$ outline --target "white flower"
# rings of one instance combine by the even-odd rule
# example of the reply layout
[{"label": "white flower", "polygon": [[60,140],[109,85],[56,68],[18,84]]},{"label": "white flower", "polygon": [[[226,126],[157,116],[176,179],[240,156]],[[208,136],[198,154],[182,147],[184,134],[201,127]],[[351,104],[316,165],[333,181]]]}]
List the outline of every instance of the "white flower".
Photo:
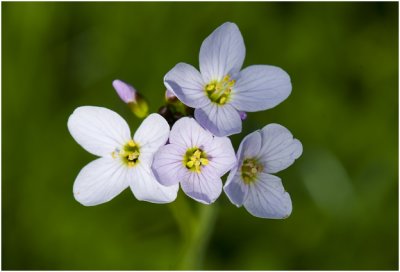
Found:
[{"label": "white flower", "polygon": [[265,65],[254,65],[241,70],[245,55],[245,45],[241,34],[236,24],[227,22],[223,24],[204,40],[201,46],[199,58],[200,72],[190,65],[185,63],[179,63],[164,76],[164,85],[170,90],[186,105],[195,109],[195,117],[199,124],[217,136],[227,136],[242,132],[242,123],[240,112],[254,112],[269,109],[276,106],[288,97],[292,89],[289,75],[279,67]]},{"label": "white flower", "polygon": [[86,165],[79,173],[74,184],[73,191],[76,200],[86,206],[97,205],[111,200],[129,186],[137,199],[157,203],[165,203],[173,201],[177,195],[178,185],[167,187],[163,186],[157,182],[151,170],[153,157],[157,150],[166,143],[169,135],[169,126],[163,117],[157,114],[151,114],[144,120],[132,138],[128,125],[123,118],[116,113],[105,108],[89,106],[78,107],[68,119],[68,128],[72,136],[84,149],[93,154],[101,157]]},{"label": "white flower", "polygon": [[292,204],[289,194],[285,191],[280,178],[270,174],[276,173],[290,166],[302,153],[302,144],[297,139],[293,139],[293,137],[289,130],[282,126],[277,124],[271,124],[266,126],[260,131],[255,131],[244,138],[240,145],[237,155],[238,163],[230,173],[223,189],[232,203],[239,207],[243,205],[249,213],[257,217],[278,219],[287,217],[291,214],[292,208]]}]

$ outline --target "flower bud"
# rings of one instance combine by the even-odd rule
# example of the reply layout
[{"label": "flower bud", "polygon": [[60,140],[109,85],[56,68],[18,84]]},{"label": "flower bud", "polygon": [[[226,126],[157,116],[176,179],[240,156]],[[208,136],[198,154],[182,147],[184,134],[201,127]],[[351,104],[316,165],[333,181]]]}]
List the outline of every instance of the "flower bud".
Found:
[{"label": "flower bud", "polygon": [[177,99],[178,101],[178,99],[173,92],[168,89],[166,89],[165,94],[165,100],[168,102],[175,102]]},{"label": "flower bud", "polygon": [[117,79],[118,80],[114,80],[112,84],[114,88],[119,96],[125,103],[136,102],[136,97],[137,91],[130,85],[122,81]]},{"label": "flower bud", "polygon": [[246,112],[242,111],[239,111],[239,114],[242,121],[244,121],[247,117],[247,116]]},{"label": "flower bud", "polygon": [[148,105],[145,99],[138,93],[134,87],[122,81],[117,79],[118,80],[114,80],[112,84],[117,93],[123,102],[124,102],[129,106],[131,110],[137,117],[142,118],[146,117],[148,114]]}]

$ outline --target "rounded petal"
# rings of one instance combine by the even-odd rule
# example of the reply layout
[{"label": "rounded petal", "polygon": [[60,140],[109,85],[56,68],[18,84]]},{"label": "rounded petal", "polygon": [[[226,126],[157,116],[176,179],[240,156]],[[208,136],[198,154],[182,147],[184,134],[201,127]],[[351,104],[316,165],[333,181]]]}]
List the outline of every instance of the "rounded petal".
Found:
[{"label": "rounded petal", "polygon": [[190,107],[194,108],[201,107],[206,105],[211,102],[208,98],[204,89],[204,83],[200,73],[192,66],[188,64],[184,63],[179,63],[167,73],[164,78],[164,83],[167,89],[173,92],[178,98],[181,102]]},{"label": "rounded petal", "polygon": [[245,184],[241,176],[241,169],[242,163],[245,158],[257,158],[261,148],[261,144],[262,140],[261,134],[259,130],[254,132],[247,135],[242,141],[239,147],[237,154],[237,163],[235,167],[231,171],[228,176],[227,181],[225,184],[224,189],[225,192],[232,203],[239,207],[242,205],[245,199],[248,192],[248,185]]},{"label": "rounded petal", "polygon": [[84,106],[76,109],[71,115],[68,120],[68,128],[72,136],[84,149],[93,154],[99,156],[111,156],[111,154],[116,148],[120,147],[131,139],[130,130],[128,125],[122,117],[116,113],[106,108],[90,106]]},{"label": "rounded petal", "polygon": [[220,176],[224,175],[227,172],[233,168],[236,162],[236,158],[234,150],[231,141],[228,137],[214,137],[212,141],[205,147],[204,151],[206,152],[209,162],[209,163],[206,167],[211,169],[215,172]]},{"label": "rounded petal", "polygon": [[261,149],[262,139],[261,134],[259,130],[257,130],[247,135],[242,141],[240,145],[237,153],[237,157],[239,161],[242,161],[242,159],[249,158],[257,158]]},{"label": "rounded petal", "polygon": [[281,181],[278,177],[261,172],[257,180],[249,185],[248,193],[246,199],[243,204],[247,211],[253,215],[261,218],[280,219],[287,218],[291,214],[292,210],[292,203],[289,194],[285,191]]},{"label": "rounded petal", "polygon": [[239,114],[237,110],[230,105],[226,104],[222,106],[217,105],[211,102],[210,104],[202,108],[197,108],[195,111],[195,117],[199,124],[210,131],[213,134],[220,137],[227,136],[234,134],[240,133],[242,129],[242,122]]},{"label": "rounded petal", "polygon": [[169,125],[165,119],[159,114],[153,113],[148,116],[141,124],[136,132],[135,131],[134,140],[140,145],[140,160],[146,159],[147,164],[151,164],[153,157],[154,153],[162,146],[167,142],[169,135],[170,129]]},{"label": "rounded petal", "polygon": [[242,179],[241,176],[240,172],[236,166],[234,169],[232,169],[228,176],[227,181],[224,186],[224,191],[232,203],[238,207],[242,206],[243,203],[246,198],[248,191],[248,185],[245,184]]},{"label": "rounded petal", "polygon": [[183,158],[187,150],[181,146],[174,144],[169,144],[160,148],[158,152],[155,154],[153,162],[152,167],[154,174],[157,179],[162,185],[169,186],[179,183],[182,179],[188,172],[187,168],[183,165]]},{"label": "rounded petal", "polygon": [[154,176],[149,166],[143,163],[139,163],[136,167],[132,168],[129,183],[130,183],[130,187],[134,195],[138,200],[151,202],[154,203],[168,203],[173,201],[176,199],[179,186],[178,184],[170,186],[164,186],[159,183]]},{"label": "rounded petal", "polygon": [[224,76],[228,74],[232,75],[237,73],[241,69],[245,56],[245,47],[243,38],[236,24],[228,22],[220,26],[209,35],[203,42],[201,46],[199,58],[200,70],[204,80],[207,83],[212,80],[221,80]]},{"label": "rounded petal", "polygon": [[269,124],[262,129],[262,147],[260,153],[261,162],[264,164],[264,171],[267,173],[275,173],[282,170],[287,168],[293,163],[295,159],[299,158],[302,153],[303,148],[301,143],[296,138],[295,140],[289,130],[282,126],[278,124]]},{"label": "rounded petal", "polygon": [[121,163],[119,159],[105,158],[100,158],[85,166],[78,175],[73,186],[73,191],[75,199],[83,205],[88,206],[92,206],[104,203],[109,201],[119,194],[128,187],[127,169]]},{"label": "rounded petal", "polygon": [[231,104],[239,111],[254,112],[273,108],[284,100],[290,95],[292,87],[289,75],[283,70],[277,67],[265,65],[254,65],[246,68],[240,72],[239,77],[233,88]]},{"label": "rounded petal", "polygon": [[184,181],[181,182],[182,189],[187,195],[195,200],[204,204],[210,204],[214,202],[220,195],[222,191],[222,182],[220,178],[214,173],[205,168],[201,170],[201,173],[191,172],[186,176]]},{"label": "rounded petal", "polygon": [[204,146],[204,144],[211,142],[213,137],[211,133],[207,131],[198,124],[195,119],[188,117],[184,117],[176,121],[171,130],[169,141],[171,144],[175,144],[185,148],[198,147],[200,148]]}]

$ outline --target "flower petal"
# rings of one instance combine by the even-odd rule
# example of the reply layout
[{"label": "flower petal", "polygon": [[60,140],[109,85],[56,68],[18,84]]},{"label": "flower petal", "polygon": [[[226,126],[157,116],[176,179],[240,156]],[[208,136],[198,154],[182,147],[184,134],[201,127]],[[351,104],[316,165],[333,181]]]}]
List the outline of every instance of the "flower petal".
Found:
[{"label": "flower petal", "polygon": [[237,153],[237,157],[239,161],[242,161],[242,159],[249,158],[257,158],[261,149],[261,147],[262,139],[260,130],[257,130],[247,135],[242,141],[240,145]]},{"label": "flower petal", "polygon": [[241,169],[244,158],[256,158],[260,152],[262,139],[261,134],[259,130],[254,132],[247,135],[242,141],[236,154],[237,158],[237,165],[230,172],[224,187],[225,192],[232,203],[239,207],[242,205],[246,197],[248,190],[248,185],[245,184],[241,176]]},{"label": "flower petal", "polygon": [[232,169],[228,176],[227,181],[224,186],[224,191],[232,203],[238,207],[242,206],[248,192],[248,188],[249,186],[244,183],[241,177],[241,174],[239,170],[238,172],[238,167],[234,167],[236,168]]},{"label": "flower petal", "polygon": [[204,80],[207,83],[213,80],[221,80],[224,76],[228,74],[232,75],[237,73],[241,69],[245,56],[245,47],[243,38],[236,24],[228,22],[220,26],[209,35],[203,42],[201,46],[199,58],[200,70]]},{"label": "flower petal", "polygon": [[211,143],[205,146],[204,152],[206,152],[209,162],[209,164],[205,167],[210,168],[221,176],[233,168],[236,162],[236,158],[234,150],[231,141],[228,137],[214,137]]},{"label": "flower petal", "polygon": [[153,113],[148,116],[142,123],[139,127],[134,136],[134,140],[139,144],[140,148],[140,160],[146,160],[147,165],[152,163],[154,153],[162,146],[167,142],[169,135],[170,129],[169,125],[165,119],[159,114]]},{"label": "flower petal", "polygon": [[184,147],[174,144],[169,144],[160,148],[156,154],[155,153],[154,160],[152,166],[153,171],[155,176],[160,183],[166,186],[170,186],[179,183],[188,171],[186,167],[184,167],[183,162],[183,157],[187,151]]},{"label": "flower petal", "polygon": [[126,188],[128,187],[127,169],[121,164],[120,160],[109,158],[100,158],[93,161],[87,165],[81,170],[76,179],[73,188],[74,198],[83,205],[88,206],[92,206],[104,203],[109,201],[122,192]]},{"label": "flower petal", "polygon": [[261,161],[264,165],[264,171],[267,173],[275,173],[282,170],[287,168],[293,163],[295,159],[299,158],[302,153],[303,148],[301,143],[297,139],[293,139],[293,137],[289,130],[282,126],[278,124],[269,124],[262,129],[262,147],[260,153]]},{"label": "flower petal", "polygon": [[239,111],[255,112],[272,108],[279,104],[289,96],[292,88],[289,75],[280,68],[266,65],[254,65],[246,68],[240,72],[239,77],[233,88],[231,104]]},{"label": "flower petal", "polygon": [[159,183],[154,176],[149,166],[143,163],[139,163],[133,170],[129,181],[131,189],[134,195],[138,200],[151,202],[154,203],[167,203],[171,202],[175,200],[177,196],[177,192],[179,188],[178,184],[170,186],[164,186]]},{"label": "flower petal", "polygon": [[205,144],[211,142],[213,137],[211,133],[207,131],[198,124],[195,119],[188,117],[183,117],[177,121],[173,126],[170,133],[169,142],[173,144],[179,145],[187,149],[188,148],[197,147],[201,148]]},{"label": "flower petal", "polygon": [[182,189],[187,195],[195,200],[204,204],[210,204],[214,202],[220,195],[222,191],[222,182],[220,178],[214,172],[210,171],[205,168],[201,169],[201,173],[191,172],[185,177],[185,180],[181,182]]},{"label": "flower petal", "polygon": [[248,193],[245,201],[244,206],[248,212],[257,217],[266,218],[276,219],[280,219],[287,218],[291,214],[292,210],[292,205],[290,195],[285,191],[281,181],[278,177],[264,173],[260,173],[259,177],[255,182],[250,184]]},{"label": "flower petal", "polygon": [[181,102],[190,107],[194,108],[201,107],[207,105],[210,101],[207,96],[204,89],[204,83],[200,73],[192,66],[188,64],[184,63],[179,63],[167,73],[164,78],[164,83],[167,89],[173,92],[178,98]]},{"label": "flower petal", "polygon": [[242,129],[242,122],[238,111],[228,104],[221,106],[217,105],[211,102],[210,104],[202,108],[197,108],[195,111],[195,117],[199,124],[210,131],[213,134],[220,137],[227,136],[234,134],[240,133]]},{"label": "flower petal", "polygon": [[68,120],[68,128],[72,136],[84,149],[93,154],[99,156],[111,156],[111,154],[116,148],[120,147],[131,139],[130,130],[128,125],[123,118],[116,113],[106,108],[90,106],[84,106],[76,109],[71,115]]}]

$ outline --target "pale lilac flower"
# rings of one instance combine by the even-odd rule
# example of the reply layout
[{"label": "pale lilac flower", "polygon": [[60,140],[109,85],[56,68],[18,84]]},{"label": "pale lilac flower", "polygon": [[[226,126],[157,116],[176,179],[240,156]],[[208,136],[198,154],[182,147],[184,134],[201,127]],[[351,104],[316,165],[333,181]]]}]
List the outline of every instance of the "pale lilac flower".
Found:
[{"label": "pale lilac flower", "polygon": [[75,181],[73,189],[74,196],[77,201],[86,206],[97,205],[111,200],[129,186],[137,199],[157,203],[166,203],[175,200],[179,187],[176,185],[168,187],[162,185],[157,182],[151,170],[151,165],[154,155],[160,147],[166,143],[169,133],[169,125],[159,114],[150,114],[142,123],[132,138],[128,125],[123,118],[116,113],[106,108],[89,106],[78,107],[68,119],[68,128],[72,136],[84,149],[93,154],[100,157],[87,165],[81,170]]},{"label": "pale lilac flower", "polygon": [[256,65],[250,66],[240,71],[245,57],[245,47],[241,33],[236,25],[228,22],[220,26],[209,36],[205,39],[201,46],[199,58],[200,72],[190,65],[185,63],[179,63],[164,76],[164,84],[170,90],[186,105],[195,109],[195,118],[201,125],[217,136],[227,136],[241,132],[242,124],[239,111],[252,112],[269,109],[279,104],[289,96],[292,87],[288,74],[280,68],[267,65]]},{"label": "pale lilac flower", "polygon": [[160,183],[166,186],[175,186],[180,182],[183,191],[190,197],[204,204],[209,204],[213,202],[218,198],[222,191],[222,182],[220,177],[232,168],[236,161],[234,150],[228,137],[215,137],[209,132],[203,129],[193,118],[183,117],[176,122],[172,128],[169,139],[169,144],[164,146],[156,153],[152,167],[155,175]]},{"label": "pale lilac flower", "polygon": [[255,131],[244,138],[240,145],[237,155],[237,165],[231,170],[224,188],[224,190],[232,203],[239,207],[243,205],[249,213],[257,217],[279,219],[288,217],[291,213],[292,209],[292,204],[289,194],[285,191],[280,178],[270,174],[276,173],[290,166],[302,153],[302,144],[296,138],[295,140],[289,130],[282,126],[277,124],[271,124],[266,126],[262,130]]}]

